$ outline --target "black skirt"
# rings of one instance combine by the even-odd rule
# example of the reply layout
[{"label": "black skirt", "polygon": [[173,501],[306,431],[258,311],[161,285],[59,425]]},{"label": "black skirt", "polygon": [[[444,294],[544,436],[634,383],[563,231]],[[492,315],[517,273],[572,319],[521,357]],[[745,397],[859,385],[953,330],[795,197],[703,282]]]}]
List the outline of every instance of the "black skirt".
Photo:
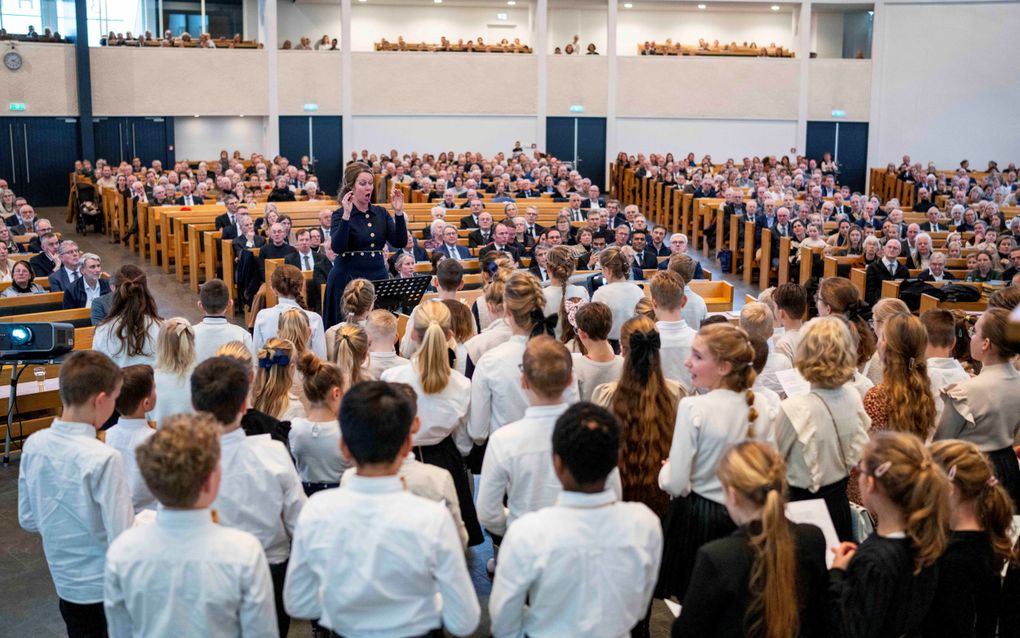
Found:
[{"label": "black skirt", "polygon": [[733,522],[724,506],[692,492],[689,496],[672,499],[664,520],[664,548],[655,598],[675,596],[682,602],[692,574],[697,551],[704,544],[731,534],[737,527]]},{"label": "black skirt", "polygon": [[999,482],[1012,498],[1016,509],[1020,511],[1020,466],[1016,455],[1012,447],[1007,447],[999,450],[986,453],[994,469],[994,473]]},{"label": "black skirt", "polygon": [[473,496],[464,461],[452,437],[448,436],[438,444],[426,446],[414,446],[413,451],[415,456],[419,461],[443,468],[450,472],[457,494],[461,516],[469,536],[468,545],[475,546],[484,543],[484,538],[473,501]]},{"label": "black skirt", "polygon": [[852,520],[847,492],[848,477],[834,483],[821,487],[818,491],[813,493],[806,489],[789,486],[789,501],[798,501],[820,499],[824,500],[837,535],[840,541],[853,541]]}]

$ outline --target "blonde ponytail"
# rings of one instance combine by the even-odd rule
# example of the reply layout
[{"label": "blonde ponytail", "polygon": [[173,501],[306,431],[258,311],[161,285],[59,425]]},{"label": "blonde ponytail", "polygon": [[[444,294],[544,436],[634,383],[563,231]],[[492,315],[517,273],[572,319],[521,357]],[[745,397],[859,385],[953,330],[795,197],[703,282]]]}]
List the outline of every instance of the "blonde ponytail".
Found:
[{"label": "blonde ponytail", "polygon": [[451,373],[448,351],[449,337],[451,330],[451,313],[444,303],[437,301],[428,301],[418,306],[415,315],[414,331],[420,342],[420,347],[415,355],[415,359],[423,390],[427,394],[434,394],[443,391],[448,384]]}]

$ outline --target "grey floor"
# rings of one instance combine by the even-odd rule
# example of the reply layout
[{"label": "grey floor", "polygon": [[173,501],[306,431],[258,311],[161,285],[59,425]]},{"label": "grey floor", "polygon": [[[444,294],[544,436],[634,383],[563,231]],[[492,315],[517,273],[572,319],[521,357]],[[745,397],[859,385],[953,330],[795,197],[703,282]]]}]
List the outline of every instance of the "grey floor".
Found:
[{"label": "grey floor", "polygon": [[[0,467],[0,637],[39,638],[66,635],[57,605],[57,599],[42,550],[40,537],[20,530],[17,518],[17,488],[18,464],[16,453],[10,467]],[[180,316],[199,322],[201,314],[196,305],[196,298],[189,288],[124,248],[111,243],[105,236],[93,235],[76,238],[82,251],[94,252],[102,257],[104,270],[111,273],[125,263],[134,263],[147,273],[149,285],[164,317]],[[486,608],[492,584],[484,566],[492,554],[491,542],[487,539],[485,544],[468,550],[468,566],[483,609],[483,618],[476,636],[487,636],[489,623]],[[653,607],[651,634],[656,637],[669,635],[671,616],[662,601],[656,601]],[[64,209],[39,209],[39,215],[50,219],[55,228],[68,237],[74,237],[74,228],[64,222]],[[742,306],[745,292],[750,292],[738,277],[725,276],[735,287],[735,308]],[[308,622],[296,621],[291,626],[289,637],[302,637],[312,635]],[[704,261],[705,267],[715,268],[710,262]]]}]

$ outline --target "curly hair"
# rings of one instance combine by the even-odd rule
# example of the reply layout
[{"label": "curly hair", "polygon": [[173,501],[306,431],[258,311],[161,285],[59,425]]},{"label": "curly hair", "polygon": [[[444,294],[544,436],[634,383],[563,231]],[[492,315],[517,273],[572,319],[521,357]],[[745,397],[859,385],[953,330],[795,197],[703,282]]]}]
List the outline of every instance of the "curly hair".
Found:
[{"label": "curly hair", "polygon": [[797,369],[808,382],[826,389],[837,388],[853,379],[856,371],[856,364],[852,337],[847,323],[836,317],[822,317],[809,322],[802,330],[802,337],[796,351],[794,364]]},{"label": "curly hair", "polygon": [[198,499],[203,484],[215,470],[220,461],[219,426],[210,415],[199,413],[173,415],[164,419],[161,428],[136,448],[135,453],[137,464],[147,487],[163,506],[174,508],[191,508]]},{"label": "curly hair", "polygon": [[895,315],[886,322],[883,329],[884,351],[884,372],[881,386],[885,391],[888,411],[888,429],[909,432],[924,440],[935,425],[935,404],[925,358],[927,335],[924,327],[919,319],[910,315]]}]

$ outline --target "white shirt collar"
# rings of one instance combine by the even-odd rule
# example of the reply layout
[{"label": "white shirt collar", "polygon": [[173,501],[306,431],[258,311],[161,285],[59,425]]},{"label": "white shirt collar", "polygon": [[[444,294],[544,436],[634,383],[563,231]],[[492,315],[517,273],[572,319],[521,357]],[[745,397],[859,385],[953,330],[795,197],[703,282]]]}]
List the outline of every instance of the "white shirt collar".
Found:
[{"label": "white shirt collar", "polygon": [[183,509],[167,509],[160,505],[157,510],[156,523],[160,527],[172,529],[187,529],[199,527],[211,527],[213,524],[211,512],[208,508],[181,510]]},{"label": "white shirt collar", "polygon": [[559,506],[583,509],[602,507],[616,502],[617,498],[612,489],[607,489],[596,493],[585,493],[565,490],[561,492],[557,498],[556,504]]},{"label": "white shirt collar", "polygon": [[144,418],[132,418],[120,417],[115,425],[118,427],[122,427],[126,429],[137,430],[144,430],[149,428],[147,420]]},{"label": "white shirt collar", "polygon": [[530,419],[557,417],[564,412],[570,406],[566,403],[558,403],[560,404],[537,406],[529,406],[525,411],[525,418]]},{"label": "white shirt collar", "polygon": [[226,317],[220,316],[205,316],[201,323],[206,324],[226,324],[227,322]]},{"label": "white shirt collar", "polygon": [[94,426],[85,423],[65,421],[58,418],[53,421],[51,427],[58,431],[68,434],[89,436],[94,439],[96,430]]},{"label": "white shirt collar", "polygon": [[365,494],[383,494],[403,491],[403,485],[399,476],[395,475],[376,477],[366,477],[355,474],[354,473],[346,487]]}]

